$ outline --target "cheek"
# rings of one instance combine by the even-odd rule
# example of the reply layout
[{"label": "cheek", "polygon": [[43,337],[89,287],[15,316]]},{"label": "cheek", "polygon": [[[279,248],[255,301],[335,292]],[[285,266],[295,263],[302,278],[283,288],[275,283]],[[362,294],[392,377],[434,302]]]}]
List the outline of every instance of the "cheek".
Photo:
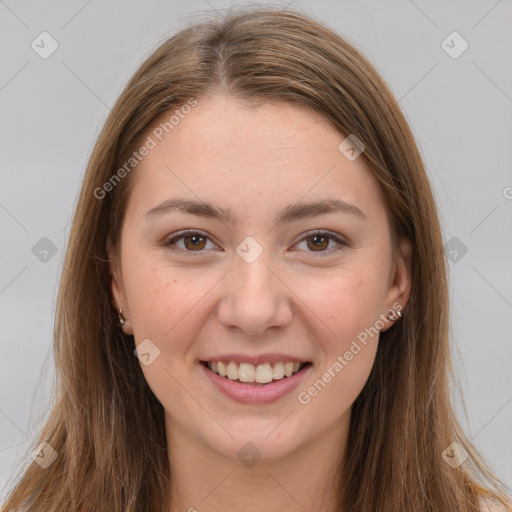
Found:
[{"label": "cheek", "polygon": [[331,278],[328,284],[319,280],[308,282],[307,293],[309,306],[317,314],[319,327],[322,322],[330,328],[321,330],[328,335],[320,337],[322,357],[318,371],[326,377],[320,379],[326,383],[326,391],[322,393],[326,404],[331,400],[342,401],[344,406],[350,406],[362,389],[368,377],[374,362],[378,344],[381,308],[385,289],[383,278],[375,268],[367,266],[357,272],[353,267],[350,272],[340,272],[339,277]]},{"label": "cheek", "polygon": [[375,325],[379,317],[382,298],[379,287],[375,281],[356,276],[339,280],[335,285],[323,286],[311,283],[309,287],[309,304],[319,317],[317,324],[318,328],[324,322],[330,329],[321,331],[328,334],[319,338],[318,342],[321,354],[315,373],[315,377],[302,392],[299,398],[300,403],[309,405],[311,414],[316,417],[322,417],[327,423],[336,421],[340,415],[348,411],[361,392],[368,379],[375,360],[379,338],[379,330]]},{"label": "cheek", "polygon": [[[185,407],[186,397],[182,396],[182,388],[179,383],[185,380],[189,369],[188,359],[189,350],[204,322],[202,315],[205,297],[216,282],[209,278],[207,273],[187,275],[182,270],[161,264],[147,263],[135,258],[130,266],[126,265],[125,287],[129,302],[131,320],[134,330],[135,345],[149,347],[151,361],[146,366],[141,358],[141,368],[148,384],[159,400],[170,411],[177,415]],[[152,344],[147,343],[148,338]]]},{"label": "cheek", "polygon": [[[136,345],[149,338],[159,347],[163,361],[172,366],[176,364],[176,360],[183,359],[189,346],[197,336],[205,320],[206,305],[209,295],[222,275],[199,267],[193,270],[172,266],[161,259],[139,256],[126,261],[124,268],[124,280]],[[181,357],[175,357],[181,353]]]},{"label": "cheek", "polygon": [[330,329],[331,334],[339,343],[355,337],[364,329],[374,325],[379,318],[385,293],[385,284],[382,277],[368,266],[359,271],[355,270],[340,272],[338,276],[331,276],[327,279],[317,280],[308,280],[307,287],[304,282],[304,292],[311,307]]},{"label": "cheek", "polygon": [[[178,290],[175,286],[177,278],[162,270],[140,261],[139,264],[134,263],[126,268],[125,286],[129,304],[132,323],[134,327],[136,341],[138,332],[142,337],[159,337],[164,330],[171,328],[175,316],[179,314],[179,307],[183,305],[183,301],[177,301]],[[171,300],[176,306],[169,310],[168,304]]]}]

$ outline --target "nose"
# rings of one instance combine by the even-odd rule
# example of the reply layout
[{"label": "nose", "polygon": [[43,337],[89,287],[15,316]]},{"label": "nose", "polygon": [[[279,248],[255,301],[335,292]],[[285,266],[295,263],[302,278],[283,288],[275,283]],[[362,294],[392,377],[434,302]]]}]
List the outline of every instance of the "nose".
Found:
[{"label": "nose", "polygon": [[284,328],[291,322],[292,314],[290,303],[290,299],[293,294],[287,286],[272,262],[267,259],[264,253],[253,262],[249,263],[237,256],[233,268],[224,278],[223,296],[218,309],[218,318],[221,324],[227,328],[238,328],[248,335],[253,336],[262,336],[269,328]]}]

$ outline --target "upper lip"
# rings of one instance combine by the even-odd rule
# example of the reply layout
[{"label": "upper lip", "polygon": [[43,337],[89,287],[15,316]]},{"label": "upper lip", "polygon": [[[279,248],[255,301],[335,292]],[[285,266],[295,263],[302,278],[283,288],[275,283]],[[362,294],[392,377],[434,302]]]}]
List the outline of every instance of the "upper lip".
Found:
[{"label": "upper lip", "polygon": [[310,362],[309,360],[296,356],[280,353],[270,353],[255,355],[236,353],[231,353],[227,354],[224,354],[213,356],[203,359],[201,361],[214,362],[226,362],[233,361],[237,363],[247,362],[256,365],[267,363],[284,362],[296,362],[305,363]]}]

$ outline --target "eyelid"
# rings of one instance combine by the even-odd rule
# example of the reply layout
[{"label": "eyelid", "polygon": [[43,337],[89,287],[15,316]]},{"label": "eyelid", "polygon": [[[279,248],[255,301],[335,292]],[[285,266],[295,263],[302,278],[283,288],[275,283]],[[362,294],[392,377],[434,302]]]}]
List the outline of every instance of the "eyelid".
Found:
[{"label": "eyelid", "polygon": [[[322,251],[306,251],[307,253],[316,254],[320,257],[330,255],[346,247],[350,247],[350,244],[342,236],[328,230],[322,229],[309,230],[300,236],[302,237],[294,243],[294,246],[314,236],[325,236],[338,244],[337,247]],[[210,235],[205,232],[198,229],[189,229],[179,232],[178,232],[165,239],[163,243],[164,247],[170,247],[183,238],[188,235],[199,235],[216,244]],[[206,250],[192,251],[172,248],[172,250],[177,250],[184,253],[201,255]]]}]

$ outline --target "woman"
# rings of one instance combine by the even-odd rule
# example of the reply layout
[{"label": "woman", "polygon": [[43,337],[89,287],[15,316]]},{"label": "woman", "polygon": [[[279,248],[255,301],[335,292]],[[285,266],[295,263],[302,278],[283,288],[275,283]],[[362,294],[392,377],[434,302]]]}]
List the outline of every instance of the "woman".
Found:
[{"label": "woman", "polygon": [[458,425],[449,398],[448,290],[442,238],[435,202],[416,144],[392,93],[365,57],[327,27],[295,11],[259,8],[190,26],[161,45],[135,73],[113,108],[91,156],[72,227],[58,301],[55,336],[59,392],[30,464],[6,503],[4,510],[157,511],[283,510],[292,511],[443,511],[512,510],[502,484],[487,468]]}]

